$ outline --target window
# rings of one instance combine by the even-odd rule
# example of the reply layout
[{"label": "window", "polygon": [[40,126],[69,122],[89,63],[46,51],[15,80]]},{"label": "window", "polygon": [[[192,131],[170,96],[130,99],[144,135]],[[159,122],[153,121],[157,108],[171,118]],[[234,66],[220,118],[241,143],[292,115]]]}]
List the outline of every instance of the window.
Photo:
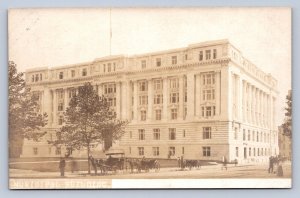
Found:
[{"label": "window", "polygon": [[108,105],[108,106],[113,107],[117,106],[116,105],[116,98],[109,98],[107,99]]},{"label": "window", "polygon": [[215,49],[213,49],[213,59],[216,59],[217,57],[217,50]]},{"label": "window", "polygon": [[206,73],[202,75],[202,84],[204,85],[208,85],[215,84],[215,74],[211,73]]},{"label": "window", "polygon": [[177,103],[179,102],[179,93],[171,93],[170,96],[170,103],[174,103],[172,104]]},{"label": "window", "polygon": [[236,157],[239,157],[239,147],[236,147],[235,151],[236,150],[236,151],[235,154],[236,152]]},{"label": "window", "polygon": [[185,54],[185,60],[189,59],[188,58],[188,54]]},{"label": "window", "polygon": [[33,148],[33,153],[34,155],[38,155],[38,148],[36,147]]},{"label": "window", "polygon": [[162,85],[162,80],[161,79],[158,79],[154,80],[154,90],[162,90],[163,86]]},{"label": "window", "polygon": [[35,78],[33,74],[32,77],[32,82],[34,82]]},{"label": "window", "polygon": [[169,128],[169,140],[175,140],[176,138],[176,129],[174,128]]},{"label": "window", "polygon": [[131,147],[129,147],[129,154],[131,154]]},{"label": "window", "polygon": [[179,88],[179,79],[177,78],[174,78],[170,79],[170,87],[171,89],[175,89]]},{"label": "window", "polygon": [[183,146],[182,148],[182,154],[186,153],[185,152],[185,150]]},{"label": "window", "polygon": [[57,155],[61,155],[61,148],[59,147],[57,147],[55,151],[56,156]]},{"label": "window", "polygon": [[143,156],[144,154],[144,147],[138,147],[138,152],[139,156]]},{"label": "window", "polygon": [[203,127],[203,139],[211,139],[211,127]]},{"label": "window", "polygon": [[146,119],[146,110],[142,110],[141,113],[141,121],[145,121]]},{"label": "window", "polygon": [[42,81],[42,74],[40,74],[40,81]]},{"label": "window", "polygon": [[204,157],[208,157],[211,156],[211,147],[202,147],[203,155]]},{"label": "window", "polygon": [[71,76],[72,78],[75,77],[75,70],[71,70]]},{"label": "window", "polygon": [[161,66],[161,58],[156,58],[156,66],[159,67]]},{"label": "window", "polygon": [[144,69],[146,68],[146,60],[142,60],[141,63],[141,68]]},{"label": "window", "polygon": [[113,63],[113,71],[116,71],[116,63]]},{"label": "window", "polygon": [[60,72],[59,75],[59,79],[63,79],[63,72]]},{"label": "window", "polygon": [[256,141],[259,142],[259,133],[258,130],[256,134],[257,134],[256,138],[257,136]]},{"label": "window", "polygon": [[236,126],[234,129],[234,139],[237,140],[238,138],[238,128]]},{"label": "window", "polygon": [[145,81],[141,81],[143,82],[139,82],[139,91],[147,91],[147,82]]},{"label": "window", "polygon": [[186,104],[187,100],[187,92],[185,92],[184,95],[184,101]]},{"label": "window", "polygon": [[163,102],[163,95],[161,94],[157,94],[155,95],[154,96],[154,104],[162,104]]},{"label": "window", "polygon": [[251,139],[251,134],[249,129],[248,131],[248,141],[252,140]]},{"label": "window", "polygon": [[252,141],[255,141],[255,131],[252,131]]},{"label": "window", "polygon": [[58,123],[58,125],[62,125],[63,123],[63,116],[59,116]]},{"label": "window", "polygon": [[247,140],[246,139],[246,132],[244,128],[243,130],[243,141]]},{"label": "window", "polygon": [[172,120],[176,120],[177,118],[177,109],[175,108],[173,109],[171,109],[171,118]]},{"label": "window", "polygon": [[73,88],[69,90],[69,98],[73,98],[72,97],[76,96],[76,90],[77,89]]},{"label": "window", "polygon": [[200,51],[199,54],[199,61],[202,61],[203,59],[203,51]]},{"label": "window", "polygon": [[140,129],[138,130],[139,134],[139,140],[145,140],[145,130],[144,129]]},{"label": "window", "polygon": [[36,82],[40,81],[39,80],[39,74],[36,74],[35,79]]},{"label": "window", "polygon": [[160,129],[158,128],[154,129],[153,130],[153,139],[156,140],[160,140]]},{"label": "window", "polygon": [[139,104],[142,105],[147,105],[148,103],[148,96],[146,95],[142,95],[144,96],[139,96]]},{"label": "window", "polygon": [[172,56],[172,62],[173,66],[175,64],[177,64],[177,56]]},{"label": "window", "polygon": [[106,64],[104,64],[103,67],[103,71],[105,74],[106,70]]},{"label": "window", "polygon": [[215,90],[214,89],[210,89],[208,90],[203,90],[203,100],[214,100],[215,98]]},{"label": "window", "polygon": [[85,67],[82,71],[82,76],[86,76],[87,74],[87,69]]},{"label": "window", "polygon": [[155,113],[156,117],[155,116],[156,120],[161,120],[161,110],[155,110],[156,115]]},{"label": "window", "polygon": [[205,50],[206,60],[210,60],[211,58],[211,50]]},{"label": "window", "polygon": [[169,156],[175,156],[175,147],[169,147]]},{"label": "window", "polygon": [[186,133],[185,129],[184,131],[183,129],[183,137],[185,137]]},{"label": "window", "polygon": [[202,113],[202,117],[208,117],[215,116],[216,114],[216,110],[215,106],[207,106],[205,107],[201,107]]},{"label": "window", "polygon": [[251,155],[251,148],[249,148],[249,158]]},{"label": "window", "polygon": [[185,107],[184,110],[184,120],[186,118],[187,114],[187,107]]},{"label": "window", "polygon": [[256,150],[257,149],[253,148],[253,156],[257,155],[256,154]]},{"label": "window", "polygon": [[60,90],[57,90],[57,93],[58,99],[63,99],[64,97],[64,92],[61,88]]},{"label": "window", "polygon": [[58,105],[58,111],[63,111],[64,109],[64,103],[60,102]]},{"label": "window", "polygon": [[107,71],[110,72],[111,72],[111,63],[107,63],[109,64],[106,66],[108,66]]},{"label": "window", "polygon": [[152,147],[153,156],[159,156],[159,147]]},{"label": "window", "polygon": [[105,94],[116,93],[116,84],[112,83],[110,84],[105,84],[104,87],[104,92]]}]

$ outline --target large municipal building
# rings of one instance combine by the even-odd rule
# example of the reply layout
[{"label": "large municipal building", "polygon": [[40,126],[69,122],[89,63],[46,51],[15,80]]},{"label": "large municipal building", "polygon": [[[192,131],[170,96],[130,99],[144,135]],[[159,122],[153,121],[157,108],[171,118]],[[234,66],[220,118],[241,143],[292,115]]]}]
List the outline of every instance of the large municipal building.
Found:
[{"label": "large municipal building", "polygon": [[[219,160],[224,156],[230,161],[236,160],[240,163],[262,162],[267,161],[270,155],[279,154],[278,147],[278,134],[275,122],[277,90],[277,81],[271,75],[264,72],[244,57],[240,51],[227,40],[217,40],[188,45],[187,47],[130,56],[121,55],[98,58],[90,62],[47,68],[34,68],[26,71],[26,83],[34,93],[39,95],[40,111],[48,113],[48,125],[43,129],[48,132],[40,142],[24,141],[22,157],[56,157],[64,155],[66,149],[50,146],[47,141],[55,138],[55,131],[64,124],[63,113],[66,109],[71,97],[76,94],[77,88],[87,82],[91,83],[100,95],[105,95],[120,120],[129,120],[124,136],[114,145],[124,151],[126,157],[169,158],[176,158],[182,156],[186,159]],[[73,151],[74,156],[85,156],[87,151]],[[102,150],[100,145],[97,150]]]}]

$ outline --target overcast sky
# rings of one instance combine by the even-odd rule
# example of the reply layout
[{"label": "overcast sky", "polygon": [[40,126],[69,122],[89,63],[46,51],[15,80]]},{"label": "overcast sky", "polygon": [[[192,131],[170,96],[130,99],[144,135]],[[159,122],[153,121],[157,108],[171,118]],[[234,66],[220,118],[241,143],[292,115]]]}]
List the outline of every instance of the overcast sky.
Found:
[{"label": "overcast sky", "polygon": [[[267,73],[271,73],[278,81],[278,88],[279,94],[277,106],[277,123],[281,125],[284,115],[285,97],[291,86],[291,12],[289,8],[207,8],[163,9],[123,9],[111,8],[112,39],[111,54],[119,54],[130,55],[182,47],[192,44],[210,40],[229,39],[231,43],[241,51],[243,55]],[[28,68],[39,67],[51,67],[90,61],[100,57],[109,56],[109,41],[110,13],[109,9],[21,9],[9,11],[9,60],[16,62],[19,71],[24,71]]]}]

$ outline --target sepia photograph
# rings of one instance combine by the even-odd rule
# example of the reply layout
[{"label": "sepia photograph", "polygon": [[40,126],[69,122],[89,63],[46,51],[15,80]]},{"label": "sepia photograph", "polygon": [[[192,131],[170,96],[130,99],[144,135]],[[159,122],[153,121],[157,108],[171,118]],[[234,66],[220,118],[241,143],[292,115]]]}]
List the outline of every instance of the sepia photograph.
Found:
[{"label": "sepia photograph", "polygon": [[16,8],[8,10],[8,36],[9,152],[9,189],[136,189],[197,188],[292,188],[292,121],[291,32],[292,10],[288,7],[199,7],[174,8],[107,8]]}]

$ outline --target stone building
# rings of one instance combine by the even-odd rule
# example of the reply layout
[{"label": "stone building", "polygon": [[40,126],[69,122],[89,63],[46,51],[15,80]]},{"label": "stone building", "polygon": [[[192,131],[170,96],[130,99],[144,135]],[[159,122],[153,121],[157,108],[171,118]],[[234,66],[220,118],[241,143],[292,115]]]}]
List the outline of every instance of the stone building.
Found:
[{"label": "stone building", "polygon": [[[278,154],[278,135],[274,120],[276,112],[277,82],[270,74],[266,74],[244,57],[241,52],[227,40],[218,40],[194,44],[182,48],[130,56],[110,56],[96,59],[90,62],[47,68],[37,68],[26,71],[26,82],[40,98],[40,111],[48,113],[48,125],[44,128],[48,133],[41,142],[25,141],[23,149],[23,157],[44,156],[60,156],[64,151],[59,148],[54,148],[48,145],[46,140],[55,138],[55,130],[63,125],[63,112],[66,108],[70,99],[76,92],[76,88],[90,81],[100,95],[104,95],[108,98],[119,119],[129,120],[125,135],[116,144],[124,150],[126,156],[131,157],[168,158],[175,158],[183,155],[187,159],[220,160],[224,156],[230,161],[237,159],[240,163],[261,162],[267,160],[269,155]],[[85,155],[85,152],[77,151],[72,154],[78,156]],[[98,150],[102,150],[100,145]]]}]

